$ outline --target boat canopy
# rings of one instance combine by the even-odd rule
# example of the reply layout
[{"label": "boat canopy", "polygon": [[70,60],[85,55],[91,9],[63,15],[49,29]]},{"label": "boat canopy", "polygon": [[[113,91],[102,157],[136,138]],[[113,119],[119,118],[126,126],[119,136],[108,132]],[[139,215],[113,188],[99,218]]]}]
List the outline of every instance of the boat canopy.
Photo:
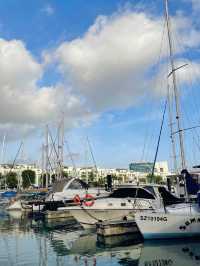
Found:
[{"label": "boat canopy", "polygon": [[88,188],[88,184],[81,180],[77,178],[67,178],[60,180],[54,183],[52,187],[52,191],[55,193],[58,192],[62,192],[68,189],[86,189]]},{"label": "boat canopy", "polygon": [[153,199],[155,199],[155,196],[153,194],[142,188],[134,187],[123,187],[115,190],[108,196],[111,198],[129,198],[127,197],[134,198]]}]

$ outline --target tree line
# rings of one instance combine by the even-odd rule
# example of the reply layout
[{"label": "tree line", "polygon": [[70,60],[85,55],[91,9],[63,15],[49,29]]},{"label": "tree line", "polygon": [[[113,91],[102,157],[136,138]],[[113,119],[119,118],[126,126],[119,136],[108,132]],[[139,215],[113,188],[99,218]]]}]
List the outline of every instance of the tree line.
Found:
[{"label": "tree line", "polygon": [[[1,186],[5,186],[5,185],[9,188],[13,189],[18,187],[18,180],[19,178],[16,172],[12,172],[11,171],[6,174],[7,175],[2,175],[0,172],[0,182]],[[36,176],[35,171],[31,170],[23,170],[21,174],[22,184],[21,184],[23,188],[27,188],[31,186],[35,183],[35,178]]]}]

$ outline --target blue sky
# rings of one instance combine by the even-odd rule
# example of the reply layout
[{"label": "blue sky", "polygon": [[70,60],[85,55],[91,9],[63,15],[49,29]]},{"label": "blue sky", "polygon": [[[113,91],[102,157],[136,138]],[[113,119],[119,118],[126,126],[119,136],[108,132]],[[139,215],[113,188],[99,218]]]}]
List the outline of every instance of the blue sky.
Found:
[{"label": "blue sky", "polygon": [[[162,43],[163,17],[163,2],[159,0],[153,1],[95,0],[91,1],[79,0],[40,1],[12,0],[0,1],[0,62],[0,85],[2,98],[0,102],[0,139],[6,134],[6,144],[2,161],[11,161],[14,157],[21,140],[24,140],[23,156],[32,161],[41,161],[41,147],[44,137],[43,130],[47,122],[53,131],[63,111],[65,115],[66,137],[72,151],[75,155],[74,159],[77,165],[92,164],[86,141],[86,135],[90,139],[97,164],[103,167],[127,167],[131,161],[153,161],[155,150],[166,93],[166,75],[168,69],[166,56],[167,52],[166,43]],[[174,35],[174,45],[177,62],[189,63],[189,67],[178,74],[178,83],[180,87],[182,113],[184,118],[182,122],[183,127],[199,124],[199,92],[198,88],[200,73],[199,57],[200,39],[198,11],[200,6],[197,0],[183,0],[179,1],[170,1],[170,12],[172,16],[172,28]],[[188,167],[198,162],[199,151],[198,144],[198,129],[194,132],[187,132],[185,138]],[[171,151],[167,115],[159,152],[158,160],[167,160],[171,163]],[[70,164],[69,158],[65,149],[65,162]],[[160,53],[162,64],[157,64]]]}]

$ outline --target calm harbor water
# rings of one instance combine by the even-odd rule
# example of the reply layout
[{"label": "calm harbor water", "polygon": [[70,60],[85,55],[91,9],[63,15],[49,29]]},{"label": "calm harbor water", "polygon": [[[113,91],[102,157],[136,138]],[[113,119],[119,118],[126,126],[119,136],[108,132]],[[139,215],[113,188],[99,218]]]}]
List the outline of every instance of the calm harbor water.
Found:
[{"label": "calm harbor water", "polygon": [[48,265],[52,266],[54,265],[61,266],[68,265],[83,266],[104,266],[113,265],[135,266],[139,265],[148,266],[169,266],[178,265],[183,266],[200,265],[200,241],[177,241],[173,240],[163,241],[151,241],[143,243],[136,241],[129,237],[116,237],[105,240],[97,239],[96,233],[89,233],[83,230],[73,222],[68,223],[64,220],[60,220],[56,222],[49,222],[35,221],[24,217],[19,213],[14,212],[9,214],[0,208],[0,266],[23,265],[38,265],[43,266]]}]

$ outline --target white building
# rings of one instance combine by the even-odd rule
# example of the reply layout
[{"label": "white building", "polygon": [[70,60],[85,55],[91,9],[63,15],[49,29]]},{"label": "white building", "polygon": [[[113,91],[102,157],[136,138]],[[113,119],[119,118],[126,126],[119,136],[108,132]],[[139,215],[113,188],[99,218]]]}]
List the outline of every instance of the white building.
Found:
[{"label": "white building", "polygon": [[20,186],[22,183],[22,172],[25,170],[31,170],[35,172],[35,185],[39,185],[40,183],[40,179],[42,172],[43,171],[34,164],[17,164],[13,166],[12,164],[1,164],[0,167],[0,173],[4,176],[9,173],[11,172],[15,172],[17,175],[18,181]]},{"label": "white building", "polygon": [[[63,170],[67,175],[72,177],[76,176],[87,181],[96,181],[104,179],[108,174],[114,176],[114,180],[119,183],[130,182],[145,182],[148,174],[151,173],[151,169],[152,163],[148,163],[132,163],[135,169],[117,168],[103,168],[97,167],[98,174],[95,167],[79,167],[75,169],[71,166],[64,166]],[[41,181],[42,169],[38,167],[34,164],[18,164],[14,166],[10,164],[2,164],[0,167],[0,173],[4,176],[10,172],[16,172],[20,184],[22,184],[22,172],[25,170],[31,170],[35,172],[35,185],[40,185]],[[162,176],[163,182],[169,174],[168,164],[165,160],[161,162],[156,162],[154,174]]]}]

